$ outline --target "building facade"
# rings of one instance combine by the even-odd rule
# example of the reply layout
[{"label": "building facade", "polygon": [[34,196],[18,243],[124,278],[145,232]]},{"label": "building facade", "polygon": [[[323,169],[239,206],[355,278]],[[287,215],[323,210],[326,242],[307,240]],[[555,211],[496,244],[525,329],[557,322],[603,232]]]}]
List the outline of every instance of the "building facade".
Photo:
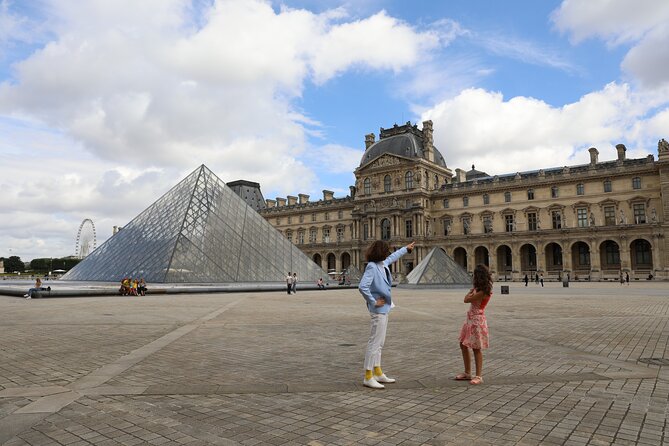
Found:
[{"label": "building facade", "polygon": [[401,279],[434,247],[440,247],[470,272],[479,263],[488,264],[497,280],[518,280],[541,273],[547,280],[569,276],[570,280],[616,280],[628,273],[631,280],[669,279],[669,241],[665,236],[669,228],[669,143],[662,139],[658,144],[658,160],[652,155],[638,159],[627,159],[625,145],[617,144],[617,160],[600,161],[598,149],[591,147],[589,164],[496,175],[475,170],[450,169],[433,142],[432,121],[425,121],[421,130],[410,123],[388,129],[381,128],[378,142],[372,133],[365,137],[366,150],[355,174],[356,182],[347,198],[335,198],[331,191],[323,191],[323,198],[313,202],[304,194],[267,200],[260,214],[326,271],[337,274],[352,266],[363,269],[365,248],[375,239],[385,239],[396,249],[416,240],[416,249],[392,268]]}]

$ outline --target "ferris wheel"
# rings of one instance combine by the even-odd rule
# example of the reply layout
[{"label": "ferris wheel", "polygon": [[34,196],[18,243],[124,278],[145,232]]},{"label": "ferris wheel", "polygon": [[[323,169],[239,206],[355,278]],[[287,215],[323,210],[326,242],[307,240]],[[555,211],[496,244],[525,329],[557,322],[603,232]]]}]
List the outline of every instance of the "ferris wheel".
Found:
[{"label": "ferris wheel", "polygon": [[94,224],[91,219],[85,218],[80,225],[77,234],[75,252],[75,256],[80,259],[82,259],[89,255],[96,247],[97,240],[96,239],[96,233]]}]

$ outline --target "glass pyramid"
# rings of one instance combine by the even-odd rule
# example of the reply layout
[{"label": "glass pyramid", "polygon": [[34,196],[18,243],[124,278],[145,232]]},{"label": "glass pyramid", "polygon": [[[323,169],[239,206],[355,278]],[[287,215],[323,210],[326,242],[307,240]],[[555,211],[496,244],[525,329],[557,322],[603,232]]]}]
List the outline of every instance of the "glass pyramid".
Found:
[{"label": "glass pyramid", "polygon": [[427,255],[406,277],[406,285],[448,286],[455,285],[467,286],[471,285],[471,278],[468,272],[453,259],[445,253],[443,249],[439,248],[433,248]]},{"label": "glass pyramid", "polygon": [[235,283],[283,281],[288,272],[296,272],[301,282],[315,281],[328,274],[297,248],[206,167],[202,165],[180,182],[62,277],[61,280],[91,281],[120,281],[123,277],[141,278],[154,283]]}]

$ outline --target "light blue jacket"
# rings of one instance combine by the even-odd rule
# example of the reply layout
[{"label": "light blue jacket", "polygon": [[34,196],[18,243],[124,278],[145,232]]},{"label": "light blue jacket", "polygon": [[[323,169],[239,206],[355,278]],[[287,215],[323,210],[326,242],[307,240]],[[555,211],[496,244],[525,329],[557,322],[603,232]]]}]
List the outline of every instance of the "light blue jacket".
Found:
[{"label": "light blue jacket", "polygon": [[[368,263],[359,284],[359,290],[366,302],[370,313],[387,314],[390,312],[392,302],[391,297],[392,276],[390,271],[389,266],[408,252],[406,246],[392,253],[383,262],[372,262]],[[375,308],[376,298],[383,297],[385,300],[385,305]]]}]

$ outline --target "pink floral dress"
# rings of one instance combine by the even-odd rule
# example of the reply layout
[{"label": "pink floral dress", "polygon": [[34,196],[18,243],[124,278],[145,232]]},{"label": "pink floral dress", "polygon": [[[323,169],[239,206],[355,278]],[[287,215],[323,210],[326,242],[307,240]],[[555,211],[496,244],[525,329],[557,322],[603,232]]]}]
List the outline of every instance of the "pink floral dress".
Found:
[{"label": "pink floral dress", "polygon": [[460,343],[469,348],[476,349],[485,349],[489,347],[489,334],[487,322],[484,312],[484,310],[492,296],[492,292],[490,295],[486,296],[480,304],[477,302],[471,302],[470,307],[466,314],[467,318],[462,327],[459,338]]}]

